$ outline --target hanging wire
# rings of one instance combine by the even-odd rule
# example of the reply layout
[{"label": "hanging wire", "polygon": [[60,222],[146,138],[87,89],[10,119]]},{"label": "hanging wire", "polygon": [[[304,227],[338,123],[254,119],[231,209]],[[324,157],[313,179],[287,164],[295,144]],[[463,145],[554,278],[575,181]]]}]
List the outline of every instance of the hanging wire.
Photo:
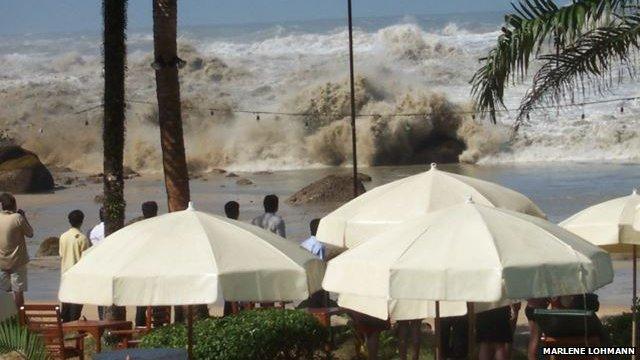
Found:
[{"label": "hanging wire", "polygon": [[[260,121],[260,115],[268,115],[298,117],[324,117],[343,118],[351,115],[348,113],[332,113],[324,114],[305,112],[286,112],[270,111],[254,110],[238,108],[210,108],[190,106],[183,106],[184,109],[194,109],[207,110],[212,117],[216,112],[246,114],[252,114],[256,116],[256,121]],[[531,111],[555,109],[559,116],[560,108],[582,107],[582,119],[586,117],[584,110],[585,106],[617,102],[623,104],[628,101],[640,100],[640,96],[635,97],[629,97],[588,101],[577,103],[561,105],[553,105],[533,107]],[[355,116],[361,118],[400,117],[428,117],[431,113],[386,113],[382,114],[360,113]],[[474,121],[477,117],[478,111],[470,110],[462,110],[460,111],[452,111],[453,114],[466,115],[470,115]],[[103,107],[102,103],[74,112],[74,114],[81,114]],[[127,104],[135,104],[156,105],[157,103],[149,101],[137,100],[128,100]],[[521,110],[514,108],[507,108],[503,109],[496,109],[495,112],[505,113]],[[620,113],[624,113],[624,106],[621,104]],[[525,118],[530,119],[528,112]]]}]

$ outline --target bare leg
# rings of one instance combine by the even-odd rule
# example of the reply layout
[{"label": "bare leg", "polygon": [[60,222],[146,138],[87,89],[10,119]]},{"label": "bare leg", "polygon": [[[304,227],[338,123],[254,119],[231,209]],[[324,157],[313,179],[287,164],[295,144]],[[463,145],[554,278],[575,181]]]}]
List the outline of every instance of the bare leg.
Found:
[{"label": "bare leg", "polygon": [[481,360],[494,360],[494,352],[495,354],[494,344],[486,342],[480,342],[478,348],[478,359]]},{"label": "bare leg", "polygon": [[379,332],[376,332],[372,334],[367,335],[366,343],[368,354],[368,356],[369,360],[378,360],[379,337]]},{"label": "bare leg", "polygon": [[530,335],[528,347],[528,360],[536,360],[537,356],[539,341],[540,333],[539,335],[539,330],[537,326],[534,321],[529,321]]},{"label": "bare leg", "polygon": [[495,360],[509,360],[511,357],[510,350],[511,348],[510,343],[498,343],[500,344],[496,344],[495,351]]},{"label": "bare leg", "polygon": [[414,350],[412,360],[418,360],[420,355],[421,337],[421,326],[422,320],[413,320],[411,323],[411,337],[413,352]]},{"label": "bare leg", "polygon": [[24,293],[21,291],[14,291],[13,294],[14,301],[18,309],[24,305]]},{"label": "bare leg", "polygon": [[398,343],[398,348],[399,356],[400,360],[407,360],[408,346],[408,335],[411,321],[398,321],[397,329]]}]

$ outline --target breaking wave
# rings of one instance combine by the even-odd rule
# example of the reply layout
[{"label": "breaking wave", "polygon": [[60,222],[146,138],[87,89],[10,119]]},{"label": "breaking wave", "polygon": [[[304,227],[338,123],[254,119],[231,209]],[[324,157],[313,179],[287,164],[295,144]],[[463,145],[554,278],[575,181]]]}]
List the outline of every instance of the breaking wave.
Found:
[{"label": "breaking wave", "polygon": [[[578,114],[582,109],[570,109],[560,114],[535,114],[518,135],[511,140],[509,126],[514,114],[505,114],[496,125],[469,116],[469,80],[477,66],[477,60],[491,45],[497,34],[495,30],[475,31],[449,22],[437,31],[425,31],[423,26],[411,20],[398,24],[356,31],[356,99],[358,113],[372,115],[357,119],[359,160],[366,165],[412,164],[430,162],[500,162],[590,160],[637,161],[640,148],[636,104],[628,104],[624,115],[603,107],[596,109],[583,120]],[[314,32],[269,27],[262,35],[250,34],[243,38],[187,33],[180,40],[179,54],[188,64],[181,72],[181,88],[188,159],[191,171],[205,171],[221,167],[232,169],[271,170],[349,164],[351,154],[349,89],[347,73],[346,32],[336,27]],[[91,39],[52,39],[37,41],[16,38],[4,47],[0,46],[0,103],[0,124],[17,142],[39,154],[46,163],[96,173],[102,166],[100,108],[102,85],[100,50]],[[128,104],[125,163],[137,171],[156,172],[161,169],[154,75],[151,67],[151,36],[143,33],[130,36],[127,85],[127,98],[137,101]],[[255,109],[308,114],[304,116],[262,115],[258,121],[253,113],[234,113],[232,109]],[[514,107],[526,88],[520,85],[509,92],[506,103]],[[635,95],[632,86],[621,90],[626,95]],[[95,105],[95,110],[74,114]]]}]

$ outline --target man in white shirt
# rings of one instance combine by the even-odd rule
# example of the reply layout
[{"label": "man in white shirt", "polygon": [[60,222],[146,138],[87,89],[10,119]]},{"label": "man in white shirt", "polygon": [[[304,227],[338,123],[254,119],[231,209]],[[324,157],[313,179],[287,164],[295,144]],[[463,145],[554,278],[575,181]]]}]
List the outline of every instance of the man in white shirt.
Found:
[{"label": "man in white shirt", "polygon": [[286,237],[285,225],[284,221],[280,216],[276,215],[279,207],[279,198],[275,195],[266,195],[263,202],[265,213],[257,217],[252,220],[252,225],[258,226],[271,232],[279,235],[282,237]]},{"label": "man in white shirt", "polygon": [[91,230],[89,234],[89,239],[93,247],[97,245],[103,240],[104,240],[104,221],[105,211],[103,207],[101,207],[99,211],[99,215],[100,223],[94,226]]},{"label": "man in white shirt", "polygon": [[310,230],[311,236],[307,239],[301,243],[301,246],[322,260],[325,260],[326,247],[316,237],[317,230],[321,219],[313,219],[310,223]]}]

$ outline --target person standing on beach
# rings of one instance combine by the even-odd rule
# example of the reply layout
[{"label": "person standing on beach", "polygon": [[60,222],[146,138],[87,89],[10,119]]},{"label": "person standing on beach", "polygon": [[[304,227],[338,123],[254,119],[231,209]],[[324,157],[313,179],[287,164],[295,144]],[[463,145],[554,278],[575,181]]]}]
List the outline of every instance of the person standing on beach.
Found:
[{"label": "person standing on beach", "polygon": [[104,238],[104,221],[105,211],[102,206],[99,210],[99,217],[100,223],[94,226],[89,233],[89,239],[92,245],[95,246],[99,244]]},{"label": "person standing on beach", "polygon": [[[74,210],[68,214],[68,220],[71,228],[60,236],[59,248],[59,252],[61,259],[61,274],[63,274],[79,261],[84,251],[88,249],[91,245],[88,238],[80,231],[84,220],[84,215],[82,211],[78,210]],[[63,322],[75,321],[79,319],[84,305],[80,304],[62,303],[61,315]]]},{"label": "person standing on beach", "polygon": [[230,219],[237,220],[239,219],[239,215],[240,209],[239,203],[235,201],[230,201],[225,204],[224,209],[226,217]]},{"label": "person standing on beach", "polygon": [[[229,201],[224,205],[224,209],[226,217],[233,220],[238,220],[239,218],[240,207],[238,202],[234,201]],[[234,311],[233,306],[234,302],[229,301],[225,301],[223,309],[223,316],[227,316],[232,315]]]},{"label": "person standing on beach", "polygon": [[26,245],[25,237],[33,237],[33,230],[27,219],[23,210],[17,208],[16,200],[14,196],[8,193],[2,193],[0,196],[0,203],[3,209],[0,213],[0,290],[7,292],[13,292],[13,296],[15,304],[19,308],[24,305],[24,292],[27,291],[27,265],[29,261]]},{"label": "person standing on beach", "polygon": [[539,347],[540,337],[541,333],[539,328],[535,322],[534,315],[535,309],[547,309],[551,302],[551,298],[535,298],[533,299],[528,299],[527,304],[525,308],[525,315],[528,321],[529,328],[530,330],[530,334],[527,352],[528,360],[537,360],[538,358]]},{"label": "person standing on beach", "polygon": [[[142,220],[149,219],[158,216],[158,206],[157,202],[153,201],[147,201],[141,204],[141,208],[142,216],[137,217],[131,220],[126,224],[127,226]],[[143,306],[136,307],[135,325],[138,327],[144,327],[146,324],[146,311],[147,307]],[[158,311],[152,310],[152,316]]]},{"label": "person standing on beach", "polygon": [[309,227],[310,225],[310,232],[311,236],[301,243],[301,246],[310,252],[314,255],[322,260],[326,260],[326,249],[325,245],[318,240],[316,236],[318,227],[319,227],[320,219],[316,218],[311,221]]},{"label": "person standing on beach", "polygon": [[147,201],[141,204],[141,209],[142,215],[132,219],[126,223],[126,226],[130,225],[139,221],[140,221],[158,216],[158,206],[157,202],[153,201]]},{"label": "person standing on beach", "polygon": [[286,237],[285,224],[284,220],[277,213],[279,206],[279,200],[277,196],[273,194],[265,196],[263,203],[265,213],[253,219],[251,223],[256,226],[258,226],[282,237]]}]

